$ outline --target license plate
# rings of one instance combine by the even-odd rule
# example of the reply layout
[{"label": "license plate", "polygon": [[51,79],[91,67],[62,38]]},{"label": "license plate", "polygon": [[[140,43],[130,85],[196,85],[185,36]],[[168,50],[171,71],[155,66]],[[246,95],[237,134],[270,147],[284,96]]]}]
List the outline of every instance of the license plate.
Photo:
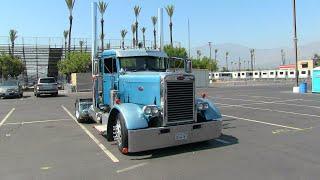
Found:
[{"label": "license plate", "polygon": [[175,138],[176,141],[186,140],[187,138],[187,134],[182,132],[178,132],[180,133],[176,133]]}]

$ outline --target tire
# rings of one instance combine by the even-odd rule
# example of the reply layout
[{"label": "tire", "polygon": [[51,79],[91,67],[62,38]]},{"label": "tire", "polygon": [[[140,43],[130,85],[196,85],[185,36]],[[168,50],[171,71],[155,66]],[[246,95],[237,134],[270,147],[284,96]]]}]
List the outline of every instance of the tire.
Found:
[{"label": "tire", "polygon": [[58,95],[58,93],[54,93],[53,95],[52,93],[52,96],[57,97]]},{"label": "tire", "polygon": [[22,92],[19,96],[19,98],[23,98],[23,94]]},{"label": "tire", "polygon": [[120,112],[117,116],[116,121],[114,128],[114,134],[116,138],[115,140],[117,143],[119,151],[124,154],[128,154],[128,131],[126,127],[124,119],[121,113]]}]

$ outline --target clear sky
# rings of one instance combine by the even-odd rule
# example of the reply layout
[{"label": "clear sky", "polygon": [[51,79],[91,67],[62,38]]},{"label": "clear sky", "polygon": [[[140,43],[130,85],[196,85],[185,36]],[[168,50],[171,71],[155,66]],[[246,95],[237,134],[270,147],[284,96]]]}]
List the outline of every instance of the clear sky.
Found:
[{"label": "clear sky", "polygon": [[[230,43],[234,43],[256,48],[290,47],[292,44],[292,0],[182,0],[105,0],[110,3],[105,16],[105,28],[106,38],[116,39],[120,39],[120,30],[125,28],[130,32],[130,26],[134,19],[133,6],[138,5],[142,6],[141,14],[139,18],[140,26],[147,26],[147,39],[152,39],[151,28],[152,30],[151,16],[157,15],[157,8],[166,6],[168,4],[174,4],[176,9],[173,19],[174,27],[174,40],[182,42],[183,46],[187,44],[187,19],[190,18],[191,30],[191,47],[201,46],[212,40],[215,44]],[[68,28],[68,11],[64,0],[1,0],[0,9],[0,36],[6,36],[11,28],[16,29],[20,36],[58,37],[62,37],[62,31]],[[299,40],[302,45],[311,42],[320,40],[320,15],[319,10],[320,4],[320,0],[297,0],[297,8]],[[73,37],[90,37],[91,28],[90,7],[92,0],[76,0],[74,11],[74,20]],[[166,13],[164,17],[165,31],[165,39],[167,42],[169,38],[168,27],[168,18]],[[131,38],[131,32],[127,36]]]}]

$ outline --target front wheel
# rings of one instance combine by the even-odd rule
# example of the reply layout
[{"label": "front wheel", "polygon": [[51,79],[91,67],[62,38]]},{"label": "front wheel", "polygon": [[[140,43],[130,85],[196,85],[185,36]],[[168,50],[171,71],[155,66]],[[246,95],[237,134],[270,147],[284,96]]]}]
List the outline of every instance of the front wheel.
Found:
[{"label": "front wheel", "polygon": [[116,123],[113,129],[114,129],[113,132],[115,141],[117,142],[118,148],[122,154],[128,154],[128,131],[125,124],[123,116],[122,116],[120,112],[117,116],[116,121]]}]

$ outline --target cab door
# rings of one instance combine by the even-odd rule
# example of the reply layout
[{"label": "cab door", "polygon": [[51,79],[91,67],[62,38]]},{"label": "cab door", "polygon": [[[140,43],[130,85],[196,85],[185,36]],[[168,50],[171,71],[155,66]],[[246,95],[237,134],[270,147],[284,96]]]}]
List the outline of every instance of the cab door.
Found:
[{"label": "cab door", "polygon": [[110,91],[116,89],[117,87],[118,71],[117,66],[117,62],[114,56],[109,58],[105,58],[103,61],[103,88],[102,86],[103,92],[103,104],[108,105],[110,105],[111,104],[110,99]]}]

